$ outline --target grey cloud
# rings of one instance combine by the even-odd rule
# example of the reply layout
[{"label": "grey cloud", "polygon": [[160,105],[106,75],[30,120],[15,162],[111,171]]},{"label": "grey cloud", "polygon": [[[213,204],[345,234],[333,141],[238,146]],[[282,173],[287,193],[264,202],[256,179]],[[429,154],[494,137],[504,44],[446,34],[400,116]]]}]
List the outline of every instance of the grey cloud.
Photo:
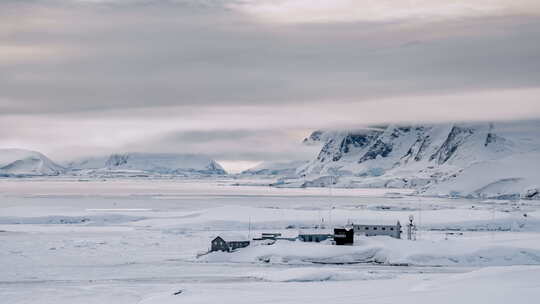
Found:
[{"label": "grey cloud", "polygon": [[171,134],[167,134],[162,137],[162,141],[167,142],[179,142],[184,143],[211,142],[228,141],[232,139],[238,140],[239,139],[258,137],[266,135],[272,135],[275,133],[267,130],[262,131],[250,130],[213,130],[211,131],[197,131],[175,132]]},{"label": "grey cloud", "polygon": [[[16,26],[0,38],[1,43],[41,48],[56,47],[64,51],[39,61],[3,63],[0,77],[0,109],[3,113],[64,112],[176,105],[239,105],[308,103],[323,100],[348,100],[353,101],[392,96],[456,92],[492,88],[536,87],[540,84],[540,17],[506,17],[469,19],[431,24],[427,27],[405,23],[361,23],[286,25],[259,24],[243,15],[225,8],[224,1],[210,1],[198,6],[189,1],[151,2],[147,1],[113,2],[96,7],[91,5],[60,5],[61,1],[51,1],[47,10],[25,5],[27,13],[18,20],[25,30],[19,31]],[[31,19],[36,13],[46,20],[56,18],[50,26],[32,26]]]},{"label": "grey cloud", "polygon": [[199,131],[171,132],[148,140],[129,143],[121,148],[126,151],[140,151],[186,153],[201,153],[220,160],[235,161],[260,161],[261,159],[272,160],[303,160],[310,159],[317,153],[317,147],[310,147],[301,145],[300,138],[292,136],[285,130],[219,130]]}]

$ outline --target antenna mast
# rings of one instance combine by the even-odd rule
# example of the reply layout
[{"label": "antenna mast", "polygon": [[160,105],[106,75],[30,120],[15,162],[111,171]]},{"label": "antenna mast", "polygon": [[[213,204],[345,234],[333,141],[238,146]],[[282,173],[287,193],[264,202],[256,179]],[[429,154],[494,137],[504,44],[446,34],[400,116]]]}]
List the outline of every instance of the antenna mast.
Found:
[{"label": "antenna mast", "polygon": [[330,205],[329,210],[329,222],[330,228],[332,225],[332,211],[333,207],[332,200],[332,191],[334,176],[332,175],[330,175],[330,184],[329,191],[330,197],[329,201]]},{"label": "antenna mast", "polygon": [[419,197],[418,201],[419,205],[419,216],[417,229],[417,236],[419,240],[421,235],[420,229],[422,224],[422,216],[421,218],[422,212],[422,207],[421,200]]},{"label": "antenna mast", "polygon": [[248,240],[251,240],[251,216],[249,216],[248,227]]}]

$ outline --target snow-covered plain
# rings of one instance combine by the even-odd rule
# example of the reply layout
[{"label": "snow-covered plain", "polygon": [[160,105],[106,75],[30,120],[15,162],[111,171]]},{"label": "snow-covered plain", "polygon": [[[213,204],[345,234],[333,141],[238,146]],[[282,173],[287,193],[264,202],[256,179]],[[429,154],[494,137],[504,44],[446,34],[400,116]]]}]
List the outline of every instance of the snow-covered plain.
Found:
[{"label": "snow-covered plain", "polygon": [[[536,303],[540,298],[540,202],[533,200],[478,200],[433,198],[410,196],[411,190],[381,189],[290,189],[250,186],[230,186],[231,180],[217,178],[211,181],[169,180],[89,180],[35,178],[33,179],[0,179],[0,303],[334,303],[508,303]],[[232,233],[255,237],[262,232],[280,232],[287,236],[295,236],[299,230],[354,222],[385,223],[406,222],[411,213],[420,227],[417,241],[397,240],[385,237],[357,238],[354,246],[335,246],[328,243],[308,243],[280,241],[273,245],[255,244],[232,253],[212,253],[196,257],[208,250],[210,240],[216,235]]]}]

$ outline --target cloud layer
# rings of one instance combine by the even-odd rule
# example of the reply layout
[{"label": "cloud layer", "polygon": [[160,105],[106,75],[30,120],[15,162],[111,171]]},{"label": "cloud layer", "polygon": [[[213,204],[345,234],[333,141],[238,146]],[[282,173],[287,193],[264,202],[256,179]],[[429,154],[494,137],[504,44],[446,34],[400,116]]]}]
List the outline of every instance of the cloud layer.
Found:
[{"label": "cloud layer", "polygon": [[402,1],[385,0],[371,1],[345,0],[249,0],[231,4],[231,6],[269,22],[288,23],[351,22],[363,21],[372,22],[407,20],[413,19],[426,21],[467,17],[502,16],[510,15],[537,14],[540,10],[540,2],[533,0],[522,0],[518,1],[506,0],[455,0],[451,1],[443,0],[424,0]]}]

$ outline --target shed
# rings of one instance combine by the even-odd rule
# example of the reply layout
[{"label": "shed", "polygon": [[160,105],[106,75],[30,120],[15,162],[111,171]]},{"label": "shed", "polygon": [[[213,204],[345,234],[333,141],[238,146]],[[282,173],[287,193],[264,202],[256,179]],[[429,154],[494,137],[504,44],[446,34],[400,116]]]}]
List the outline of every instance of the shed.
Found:
[{"label": "shed", "polygon": [[275,240],[281,237],[283,235],[280,233],[263,233],[262,232],[261,237],[252,239],[254,240]]},{"label": "shed", "polygon": [[351,227],[335,228],[334,231],[334,240],[336,245],[352,245],[354,242],[354,229],[351,225]]},{"label": "shed", "polygon": [[262,239],[272,239],[276,240],[275,239],[282,236],[282,234],[280,233],[262,233],[261,236]]},{"label": "shed", "polygon": [[304,242],[320,242],[329,239],[333,238],[333,234],[326,232],[328,231],[320,230],[314,230],[312,231],[304,231],[300,233],[299,232],[298,239]]}]

